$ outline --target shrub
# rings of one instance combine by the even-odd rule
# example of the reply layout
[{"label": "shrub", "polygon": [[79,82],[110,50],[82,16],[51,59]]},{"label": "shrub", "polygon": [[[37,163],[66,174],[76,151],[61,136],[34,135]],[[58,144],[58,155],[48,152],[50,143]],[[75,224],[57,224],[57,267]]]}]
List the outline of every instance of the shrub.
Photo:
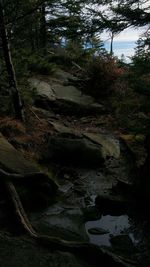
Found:
[{"label": "shrub", "polygon": [[30,72],[36,73],[44,75],[44,74],[47,75],[52,73],[55,69],[55,65],[49,62],[49,60],[48,56],[38,53],[35,52],[35,53],[29,49],[20,49],[16,50],[13,50],[12,56],[13,54],[13,60],[16,72],[17,78],[29,76]]},{"label": "shrub", "polygon": [[66,49],[62,49],[62,50],[57,51],[57,53],[51,54],[49,57],[49,62],[54,63],[56,64],[64,67],[65,66],[72,66],[72,61],[70,57],[71,56],[67,54],[65,50]]},{"label": "shrub", "polygon": [[30,56],[28,62],[28,70],[34,73],[37,73],[43,75],[48,75],[54,72],[55,70],[55,65],[52,63],[48,62],[47,58],[42,57],[38,55],[32,55],[34,56]]},{"label": "shrub", "polygon": [[130,82],[132,87],[133,87],[135,91],[143,95],[150,96],[150,75],[148,74],[138,76],[137,74],[133,73],[130,78]]},{"label": "shrub", "polygon": [[113,83],[115,82],[117,78],[120,74],[117,73],[117,68],[116,68],[114,60],[107,57],[98,57],[96,58],[95,58],[91,61],[88,64],[86,69],[85,81],[83,88],[84,92],[85,92],[91,95],[96,98],[101,99],[102,99],[109,96],[111,94],[112,88]]},{"label": "shrub", "polygon": [[136,134],[145,132],[148,125],[148,121],[147,117],[143,112],[143,104],[145,107],[145,100],[142,96],[137,93],[130,87],[128,82],[124,80],[120,81],[118,81],[115,85],[113,89],[113,95],[110,99],[110,103],[113,112],[120,127],[123,129]]},{"label": "shrub", "polygon": [[50,55],[49,56],[49,62],[55,63],[59,65],[61,65],[67,69],[71,67],[72,67],[72,62],[74,62],[80,65],[81,64],[82,66],[83,61],[85,61],[87,57],[88,56],[89,56],[85,49],[84,49],[79,45],[72,42],[70,42],[64,47],[57,47],[53,49],[50,53],[52,54]]},{"label": "shrub", "polygon": [[135,55],[130,59],[132,59],[131,72],[130,78],[132,87],[138,92],[141,94],[150,96],[150,51],[149,40],[150,42],[149,36],[149,32],[147,32],[147,33],[143,35],[144,36],[137,41],[137,46],[135,50]]}]

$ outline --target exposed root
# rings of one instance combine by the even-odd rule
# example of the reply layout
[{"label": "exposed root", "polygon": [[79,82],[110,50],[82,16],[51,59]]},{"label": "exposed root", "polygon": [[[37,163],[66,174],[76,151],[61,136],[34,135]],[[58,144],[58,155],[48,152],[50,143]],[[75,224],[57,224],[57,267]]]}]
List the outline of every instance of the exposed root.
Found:
[{"label": "exposed root", "polygon": [[6,189],[11,206],[16,217],[18,223],[31,238],[34,238],[35,241],[41,245],[51,249],[52,250],[57,250],[66,251],[77,254],[78,255],[89,261],[92,261],[92,263],[98,263],[99,266],[104,263],[106,267],[135,267],[134,262],[129,263],[120,257],[113,254],[113,253],[106,251],[103,249],[95,245],[89,243],[75,242],[68,241],[55,237],[53,237],[45,235],[38,234],[33,228],[29,220],[23,207],[19,196],[16,190],[14,184],[7,178],[14,177],[19,177],[20,175],[9,174],[0,169],[0,174]]}]

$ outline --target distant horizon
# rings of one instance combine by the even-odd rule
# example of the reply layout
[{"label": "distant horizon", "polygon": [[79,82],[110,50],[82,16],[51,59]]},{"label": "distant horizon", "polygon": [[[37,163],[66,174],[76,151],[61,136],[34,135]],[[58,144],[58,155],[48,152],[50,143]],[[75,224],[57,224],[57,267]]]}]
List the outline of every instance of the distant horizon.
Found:
[{"label": "distant horizon", "polygon": [[[113,43],[116,42],[125,42],[123,43],[127,42],[130,43],[128,42],[135,43],[138,41],[136,40],[121,40],[117,39],[119,40],[114,40]],[[106,43],[104,42],[110,42],[110,40],[106,40],[102,42]]]},{"label": "distant horizon", "polygon": [[[124,56],[126,61],[128,64],[131,60],[130,57],[131,57],[135,54],[136,42],[135,40],[114,40],[113,43],[113,50],[114,56],[118,56],[116,57],[121,58],[123,54]],[[106,39],[108,40],[103,41],[103,49],[104,47],[109,54],[110,51],[110,40]],[[92,47],[90,43],[86,43],[83,47],[90,48]]]},{"label": "distant horizon", "polygon": [[[124,55],[127,62],[131,61],[130,60],[130,56],[131,57],[133,56],[135,52],[136,43],[135,39],[134,41],[128,40],[114,40],[113,43],[113,49],[114,55],[118,57],[119,58],[121,58],[122,55]],[[105,48],[109,53],[110,49],[110,40],[106,40],[108,41],[104,41],[104,46]]]},{"label": "distant horizon", "polygon": [[[139,38],[147,29],[146,25],[145,27],[139,27],[141,28],[136,27],[135,29],[135,27],[131,27],[124,30],[118,34],[114,36],[114,41],[134,41],[136,42]],[[100,35],[100,36],[102,40],[107,41],[109,38],[110,40],[110,36],[109,32],[105,31]]]}]

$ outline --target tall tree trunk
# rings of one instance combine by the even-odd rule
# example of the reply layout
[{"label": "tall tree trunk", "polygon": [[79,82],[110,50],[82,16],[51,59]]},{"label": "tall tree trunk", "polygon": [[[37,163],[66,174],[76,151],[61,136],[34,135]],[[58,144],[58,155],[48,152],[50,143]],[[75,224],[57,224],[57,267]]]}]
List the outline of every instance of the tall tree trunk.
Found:
[{"label": "tall tree trunk", "polygon": [[113,53],[113,43],[114,37],[114,33],[112,31],[111,35],[110,46],[110,54],[112,57]]},{"label": "tall tree trunk", "polygon": [[31,24],[29,29],[30,35],[29,34],[30,38],[30,43],[31,49],[34,54],[35,51],[35,40],[34,36],[35,38],[34,28],[33,30],[33,25]]},{"label": "tall tree trunk", "polygon": [[42,47],[45,54],[46,52],[47,36],[46,23],[46,16],[45,3],[43,3],[41,9],[41,24],[40,31],[40,35],[41,41],[40,39],[41,49]]},{"label": "tall tree trunk", "polygon": [[10,90],[11,90],[10,92],[12,96],[12,98],[14,109],[16,119],[22,120],[23,121],[24,119],[22,105],[21,100],[18,89],[17,84],[15,72],[11,57],[10,46],[9,44],[7,30],[5,26],[5,22],[3,6],[3,2],[4,1],[0,0],[0,35],[2,43],[3,53],[5,61],[7,71],[8,75]]}]

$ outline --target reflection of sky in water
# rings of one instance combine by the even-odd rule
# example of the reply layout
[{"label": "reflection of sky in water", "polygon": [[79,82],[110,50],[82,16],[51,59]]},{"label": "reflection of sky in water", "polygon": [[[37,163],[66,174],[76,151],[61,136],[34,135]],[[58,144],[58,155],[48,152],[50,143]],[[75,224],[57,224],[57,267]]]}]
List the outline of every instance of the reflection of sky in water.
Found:
[{"label": "reflection of sky in water", "polygon": [[[129,61],[128,57],[133,56],[135,51],[134,50],[135,46],[136,47],[135,41],[114,41],[113,46],[114,55],[118,56],[120,58],[123,53],[128,62]],[[110,51],[110,43],[108,40],[106,43],[105,41],[105,46],[106,50]]]},{"label": "reflection of sky in water", "polygon": [[108,234],[98,235],[93,235],[88,233],[90,239],[90,242],[98,245],[105,246],[111,246],[110,239],[110,235],[118,236],[116,235],[118,235],[127,233],[135,244],[137,243],[137,241],[134,236],[134,234],[130,230],[130,226],[131,226],[129,218],[127,215],[115,216],[105,215],[107,216],[102,216],[101,219],[94,221],[88,221],[85,225],[87,232],[88,232],[88,229],[97,227],[101,228],[105,230],[109,230],[109,232]]}]

